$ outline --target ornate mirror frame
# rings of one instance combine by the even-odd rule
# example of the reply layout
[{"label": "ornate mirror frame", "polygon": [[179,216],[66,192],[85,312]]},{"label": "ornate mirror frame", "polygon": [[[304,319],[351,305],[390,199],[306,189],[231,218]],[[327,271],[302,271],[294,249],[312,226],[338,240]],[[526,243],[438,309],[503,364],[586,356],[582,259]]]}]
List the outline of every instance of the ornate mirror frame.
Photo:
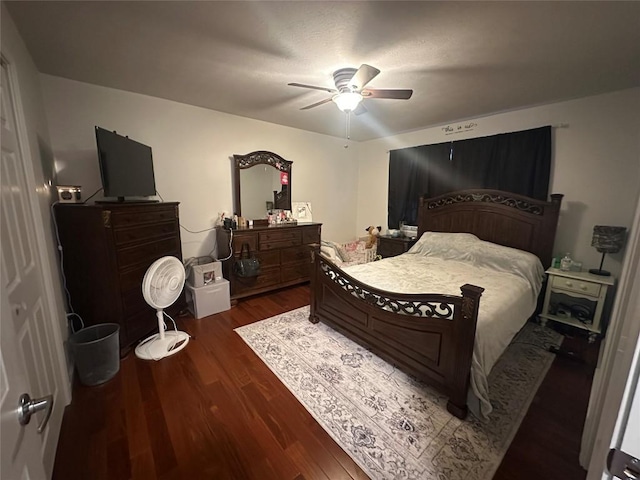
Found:
[{"label": "ornate mirror frame", "polygon": [[267,165],[272,167],[281,172],[286,172],[288,177],[286,193],[283,188],[280,192],[274,192],[274,209],[291,210],[291,186],[292,178],[291,171],[293,162],[287,160],[272,152],[266,151],[256,151],[243,155],[233,154],[234,164],[234,212],[242,217],[241,194],[241,187],[240,174],[241,170],[250,168],[259,165]]}]

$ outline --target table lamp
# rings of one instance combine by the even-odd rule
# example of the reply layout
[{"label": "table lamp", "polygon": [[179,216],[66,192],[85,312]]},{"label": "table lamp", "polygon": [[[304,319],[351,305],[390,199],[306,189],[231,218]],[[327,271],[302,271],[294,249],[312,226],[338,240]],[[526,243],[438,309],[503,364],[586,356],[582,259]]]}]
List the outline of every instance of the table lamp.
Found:
[{"label": "table lamp", "polygon": [[603,270],[602,268],[605,256],[608,253],[616,253],[620,251],[623,245],[625,237],[626,227],[610,226],[598,226],[594,226],[592,241],[591,245],[596,248],[597,251],[602,253],[602,257],[599,269],[590,269],[589,273],[602,276],[611,276],[610,272]]}]

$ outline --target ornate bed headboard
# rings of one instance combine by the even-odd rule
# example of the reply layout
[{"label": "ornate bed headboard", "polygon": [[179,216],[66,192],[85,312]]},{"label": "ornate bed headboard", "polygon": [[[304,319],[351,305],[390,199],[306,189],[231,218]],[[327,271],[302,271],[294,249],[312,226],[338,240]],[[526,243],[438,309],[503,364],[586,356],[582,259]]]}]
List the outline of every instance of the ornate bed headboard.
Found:
[{"label": "ornate bed headboard", "polygon": [[551,201],[547,202],[508,192],[496,190],[477,189],[452,192],[436,197],[421,197],[418,218],[418,236],[426,231],[447,232],[462,232],[474,234],[483,240],[531,252],[538,256],[545,268],[551,266],[551,262],[559,212],[563,194],[551,194]]}]

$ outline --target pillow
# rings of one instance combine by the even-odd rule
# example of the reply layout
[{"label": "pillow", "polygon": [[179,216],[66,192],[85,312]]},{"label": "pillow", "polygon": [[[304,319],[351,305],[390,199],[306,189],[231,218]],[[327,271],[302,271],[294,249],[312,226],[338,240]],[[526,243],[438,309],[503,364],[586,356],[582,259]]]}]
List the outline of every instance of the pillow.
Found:
[{"label": "pillow", "polygon": [[323,245],[321,245],[321,249],[320,250],[322,255],[333,261],[335,261],[337,257],[336,256],[336,252],[334,248],[329,246]]},{"label": "pillow", "polygon": [[346,262],[350,260],[350,257],[347,251],[342,245],[338,244],[336,244],[336,251],[338,256],[342,261]]},{"label": "pillow", "polygon": [[481,241],[478,237],[469,233],[430,232],[425,232],[409,251],[410,253],[428,256],[434,256],[448,260],[473,261],[471,252],[472,246]]},{"label": "pillow", "polygon": [[479,267],[514,274],[528,281],[537,294],[541,288],[544,275],[544,269],[541,262],[537,256],[531,253],[521,250],[485,241],[480,241],[472,247],[472,254],[474,258],[474,264]]},{"label": "pillow", "polygon": [[354,241],[348,242],[343,245],[344,248],[346,252],[352,252],[357,250],[359,245],[360,241],[356,240]]},{"label": "pillow", "polygon": [[349,260],[349,256],[346,250],[341,245],[334,242],[326,241],[321,241],[321,250],[322,252],[322,247],[326,247],[334,250],[333,256],[329,258],[337,258],[344,262]]},{"label": "pillow", "polygon": [[484,268],[516,275],[526,280],[537,294],[541,287],[544,276],[544,269],[538,257],[531,253],[481,240],[475,235],[468,233],[425,232],[414,246],[410,249],[408,253],[437,257],[447,260],[453,260],[471,263],[480,268]]}]

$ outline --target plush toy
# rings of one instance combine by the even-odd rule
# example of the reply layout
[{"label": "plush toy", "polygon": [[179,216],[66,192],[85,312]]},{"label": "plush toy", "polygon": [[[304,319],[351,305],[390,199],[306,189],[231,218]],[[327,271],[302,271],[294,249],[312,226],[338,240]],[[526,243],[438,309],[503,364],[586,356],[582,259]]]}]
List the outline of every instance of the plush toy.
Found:
[{"label": "plush toy", "polygon": [[365,248],[368,249],[372,248],[377,242],[377,237],[379,234],[381,230],[381,226],[376,227],[374,226],[369,226],[366,230],[369,234]]}]

